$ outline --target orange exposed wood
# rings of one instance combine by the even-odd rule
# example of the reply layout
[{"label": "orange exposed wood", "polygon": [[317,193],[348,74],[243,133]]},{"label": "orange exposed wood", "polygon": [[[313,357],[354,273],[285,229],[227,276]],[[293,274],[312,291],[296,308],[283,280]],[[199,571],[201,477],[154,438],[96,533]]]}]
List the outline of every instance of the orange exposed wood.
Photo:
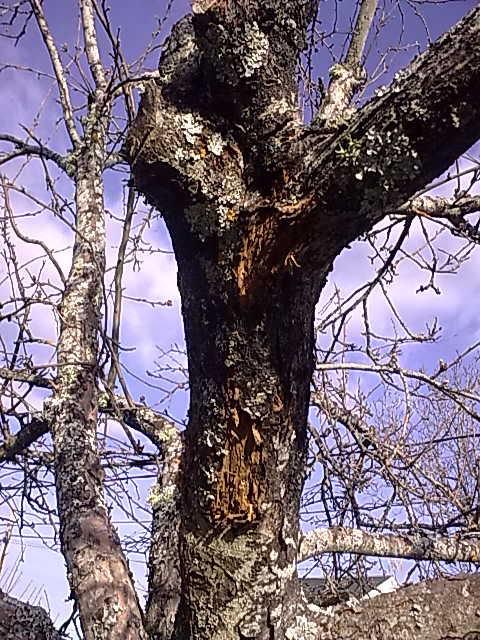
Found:
[{"label": "orange exposed wood", "polygon": [[231,395],[232,405],[229,411],[228,428],[226,447],[226,453],[219,479],[213,516],[216,521],[251,521],[257,518],[263,493],[262,452],[263,440],[258,426],[248,413],[239,406],[240,390],[235,388]]}]

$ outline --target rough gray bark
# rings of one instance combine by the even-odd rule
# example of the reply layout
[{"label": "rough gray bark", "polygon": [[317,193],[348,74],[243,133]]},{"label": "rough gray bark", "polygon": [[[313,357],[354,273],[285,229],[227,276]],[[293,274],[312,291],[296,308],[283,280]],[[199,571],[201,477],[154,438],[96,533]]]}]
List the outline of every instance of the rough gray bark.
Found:
[{"label": "rough gray bark", "polygon": [[145,625],[152,638],[170,638],[173,630],[181,593],[181,585],[178,548],[181,522],[179,505],[180,495],[179,490],[182,483],[180,466],[183,453],[183,440],[177,429],[172,426],[162,431],[159,437],[159,451],[162,452],[163,464],[158,474],[158,482],[151,490],[149,501],[153,509],[153,513],[149,562],[149,588],[145,619]]},{"label": "rough gray bark", "polygon": [[0,637],[3,640],[61,640],[60,634],[55,628],[47,613],[40,607],[28,604],[17,599],[9,596],[0,589]]},{"label": "rough gray bark", "polygon": [[182,593],[174,637],[216,640],[267,639],[332,637],[310,616],[296,581],[299,501],[303,483],[309,386],[313,365],[313,310],[333,261],[342,249],[443,171],[480,136],[480,109],[474,96],[480,80],[479,9],[475,9],[396,80],[392,87],[348,120],[331,119],[320,128],[303,126],[298,116],[294,70],[314,4],[270,1],[265,3],[197,2],[193,14],[176,24],[159,66],[159,79],[148,84],[126,147],[136,186],[166,217],[177,259],[189,363],[191,402],[184,460],[180,542]]},{"label": "rough gray bark", "polygon": [[400,589],[395,592],[333,610],[330,616],[323,616],[319,622],[321,630],[315,640],[337,640],[346,638],[376,640],[416,640],[477,640],[480,636],[480,617],[478,604],[480,593],[480,576],[475,575],[448,579],[432,580]]}]

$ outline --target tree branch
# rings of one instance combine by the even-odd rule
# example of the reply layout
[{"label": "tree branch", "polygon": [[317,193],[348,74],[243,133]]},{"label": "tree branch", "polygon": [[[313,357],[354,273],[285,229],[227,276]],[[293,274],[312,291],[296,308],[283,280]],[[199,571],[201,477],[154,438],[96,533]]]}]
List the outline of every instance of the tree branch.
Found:
[{"label": "tree branch", "polygon": [[97,89],[105,90],[106,84],[106,80],[102,64],[100,60],[96,31],[95,26],[95,21],[93,7],[91,0],[81,0],[80,4],[86,55],[93,78],[94,78]]},{"label": "tree branch", "polygon": [[420,215],[429,218],[447,220],[452,225],[454,232],[475,242],[480,243],[479,223],[472,225],[465,218],[466,215],[476,213],[480,211],[480,196],[476,195],[463,195],[459,197],[450,198],[437,196],[427,196],[426,195],[413,198],[399,208],[397,212],[412,215]]},{"label": "tree branch", "polygon": [[476,420],[480,422],[480,415],[464,402],[470,400],[480,404],[480,396],[470,391],[466,390],[452,388],[447,382],[436,379],[421,371],[405,369],[393,364],[371,364],[340,362],[333,363],[316,363],[316,370],[320,371],[339,370],[351,370],[369,372],[375,372],[380,374],[397,375],[404,378],[410,378],[431,386],[451,399],[469,415]]},{"label": "tree branch", "polygon": [[58,50],[47,23],[41,2],[38,0],[29,0],[36,18],[41,34],[49,54],[53,69],[55,74],[60,95],[60,99],[68,133],[73,146],[78,148],[81,144],[81,140],[75,125],[69,89]]},{"label": "tree branch", "polygon": [[470,541],[459,536],[431,538],[427,536],[418,535],[402,536],[367,532],[355,528],[339,527],[320,528],[307,532],[301,540],[298,561],[302,562],[313,557],[327,553],[351,553],[381,557],[391,557],[421,560],[434,560],[450,562],[480,562],[480,539]]},{"label": "tree branch", "polygon": [[[100,412],[119,420],[148,438],[158,449],[165,461],[169,457],[165,442],[173,443],[174,437],[180,438],[180,431],[168,420],[151,408],[140,405],[132,407],[125,398],[105,392],[101,392],[98,398],[98,407]],[[34,417],[31,422],[23,426],[16,434],[12,435],[0,448],[0,462],[10,460],[30,446],[40,437],[49,431],[47,419]],[[27,369],[19,370],[12,370],[5,368],[0,368],[0,377],[5,379],[46,389],[54,389],[55,382],[41,375],[36,374]],[[177,435],[175,437],[172,429]]]},{"label": "tree branch", "polygon": [[118,355],[120,340],[120,326],[123,296],[123,291],[122,282],[126,256],[126,252],[130,236],[132,222],[135,211],[135,205],[136,195],[133,187],[129,187],[126,207],[125,218],[122,231],[122,235],[117,255],[117,261],[115,269],[114,284],[115,289],[111,339],[112,361],[108,376],[107,383],[110,388],[113,388],[116,380],[119,359]]},{"label": "tree branch", "polygon": [[374,17],[377,8],[378,0],[363,0],[360,7],[347,54],[343,63],[334,65],[330,70],[330,84],[318,113],[313,122],[314,126],[321,126],[334,127],[343,121],[349,115],[348,108],[355,93],[362,83],[364,76],[364,71],[361,64],[366,42]]},{"label": "tree branch", "polygon": [[16,456],[22,453],[42,436],[48,432],[48,425],[46,421],[33,418],[30,423],[23,426],[16,434],[6,438],[5,442],[0,447],[0,462],[10,462],[14,460]]},{"label": "tree branch", "polygon": [[73,173],[71,163],[68,162],[68,158],[61,155],[42,145],[32,145],[14,136],[6,134],[0,134],[0,141],[4,141],[9,142],[15,145],[16,150],[1,157],[0,158],[0,165],[4,164],[15,157],[26,156],[38,156],[54,162],[57,166],[71,177]]},{"label": "tree branch", "polygon": [[462,216],[474,213],[480,211],[480,196],[477,195],[473,196],[463,195],[459,197],[423,196],[416,197],[410,200],[398,209],[398,211],[414,214],[421,214],[433,217],[443,217],[448,218],[451,216]]},{"label": "tree branch", "polygon": [[[325,131],[313,129],[304,144],[300,139],[289,151],[303,164],[308,187],[313,190],[310,206],[303,207],[302,215],[296,210],[290,216],[285,215],[285,231],[280,241],[301,244],[296,261],[327,264],[348,244],[370,229],[388,212],[395,210],[444,171],[480,137],[480,104],[474,99],[480,79],[480,8],[475,8],[399,75],[389,89],[365,106],[343,131],[325,139]],[[331,247],[331,256],[326,255],[325,245]]]},{"label": "tree branch", "polygon": [[6,182],[3,177],[0,177],[0,181],[4,196],[5,208],[9,217],[10,223],[17,237],[24,242],[28,244],[33,244],[41,247],[50,260],[57,272],[63,285],[66,285],[66,279],[60,266],[53,254],[53,251],[41,240],[32,238],[24,235],[17,226],[9,198],[9,186]]},{"label": "tree branch", "polygon": [[13,370],[5,368],[0,368],[0,377],[10,380],[22,383],[27,383],[40,388],[53,389],[54,385],[53,381],[41,375],[33,373],[31,369],[15,369]]}]

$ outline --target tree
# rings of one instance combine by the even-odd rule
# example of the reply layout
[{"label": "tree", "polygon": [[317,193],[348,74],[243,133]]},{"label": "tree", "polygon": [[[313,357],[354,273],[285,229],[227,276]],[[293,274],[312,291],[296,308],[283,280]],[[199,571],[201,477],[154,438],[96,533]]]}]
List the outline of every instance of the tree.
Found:
[{"label": "tree", "polygon": [[[477,637],[479,576],[419,584],[356,607],[341,605],[332,612],[309,604],[296,571],[298,561],[319,553],[343,552],[424,559],[478,561],[479,544],[458,530],[476,531],[466,512],[450,526],[423,537],[334,526],[303,535],[299,527],[300,502],[307,469],[309,396],[315,365],[314,309],[335,260],[351,243],[394,215],[403,226],[398,244],[383,265],[381,276],[388,272],[415,219],[437,219],[468,240],[478,241],[478,228],[465,217],[479,211],[479,197],[460,191],[450,198],[426,196],[421,192],[480,138],[480,108],[475,96],[480,79],[480,9],[474,8],[371,100],[354,102],[367,79],[361,63],[377,9],[376,0],[360,2],[346,53],[330,70],[330,83],[310,124],[304,122],[299,109],[298,68],[319,9],[317,0],[197,0],[191,13],[174,24],[156,73],[133,77],[109,22],[107,3],[80,0],[81,29],[90,77],[81,86],[87,100],[79,107],[73,103],[67,65],[53,39],[40,0],[29,0],[1,8],[11,25],[35,19],[51,60],[70,144],[67,154],[55,153],[29,131],[25,140],[6,134],[0,138],[15,147],[1,161],[27,156],[50,162],[74,182],[74,244],[69,274],[65,276],[51,248],[43,247],[62,280],[54,378],[18,356],[27,326],[27,295],[7,313],[18,320],[21,337],[1,374],[14,400],[8,414],[17,416],[21,428],[12,434],[5,418],[2,460],[26,462],[22,453],[48,431],[53,440],[53,456],[42,461],[54,470],[61,545],[85,639],[192,638],[215,640],[321,638],[407,638]],[[122,276],[137,191],[164,216],[176,255],[187,349],[190,398],[188,428],[182,433],[149,408],[132,401],[119,367]],[[154,495],[147,609],[144,615],[106,503],[98,437],[99,413],[149,437],[164,461]],[[125,224],[115,274],[115,302],[111,334],[102,327],[106,249],[103,173],[122,162],[131,168]],[[362,456],[392,459],[380,438],[324,383],[313,396],[318,407],[355,437]],[[40,416],[21,415],[22,398],[13,382],[50,389]],[[457,391],[441,377],[436,388],[475,418],[475,392]],[[111,44],[115,65],[108,70],[99,53],[98,24]],[[375,364],[384,376],[406,376],[392,347],[388,362]],[[20,239],[10,196],[13,182],[2,180],[6,217]],[[118,99],[125,102],[128,133],[114,128]],[[51,180],[51,208],[66,220],[69,204],[55,196]],[[330,439],[318,429],[316,435],[321,457]],[[131,87],[142,83],[142,98],[137,111]],[[2,610],[16,611],[11,599],[3,599]],[[35,282],[45,303],[45,284]],[[16,255],[4,231],[7,250]],[[124,394],[114,393],[117,379]]]}]

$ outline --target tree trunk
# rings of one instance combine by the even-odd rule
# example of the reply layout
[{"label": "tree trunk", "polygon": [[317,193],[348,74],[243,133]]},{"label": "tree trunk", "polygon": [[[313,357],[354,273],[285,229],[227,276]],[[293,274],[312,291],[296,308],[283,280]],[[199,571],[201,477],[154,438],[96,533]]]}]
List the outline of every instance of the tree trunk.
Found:
[{"label": "tree trunk", "polygon": [[103,476],[97,444],[98,406],[98,344],[105,264],[105,238],[101,158],[104,151],[98,128],[94,128],[98,135],[89,140],[90,149],[84,149],[78,163],[76,179],[76,205],[77,227],[72,263],[60,309],[60,332],[58,344],[58,371],[54,394],[45,403],[54,445],[57,499],[62,551],[66,561],[71,588],[78,604],[85,640],[138,640],[145,638],[140,608],[129,569],[117,535],[112,526],[103,494]]},{"label": "tree trunk", "polygon": [[[306,429],[310,381],[313,367],[313,315],[319,287],[288,266],[262,281],[258,275],[251,275],[249,288],[242,288],[243,269],[250,256],[234,256],[229,265],[219,246],[193,243],[189,251],[182,247],[179,265],[179,284],[182,296],[189,361],[191,400],[184,469],[182,546],[181,550],[183,589],[177,636],[203,639],[282,638],[293,623],[298,595],[296,579],[299,509],[307,447]],[[248,266],[247,271],[262,272],[261,260]]]},{"label": "tree trunk", "polygon": [[[161,59],[158,79],[147,84],[134,126],[130,129],[125,149],[136,187],[165,216],[177,260],[189,365],[190,410],[182,472],[180,550],[181,596],[174,637],[201,640],[315,640],[327,627],[306,608],[296,573],[299,533],[299,503],[303,485],[307,445],[306,426],[314,347],[313,332],[314,308],[334,259],[340,251],[445,169],[478,137],[478,109],[468,102],[479,75],[475,64],[469,72],[434,75],[440,60],[477,60],[480,50],[467,47],[461,35],[480,32],[480,12],[475,10],[431,51],[418,59],[388,94],[373,101],[353,117],[309,128],[299,121],[295,67],[316,2],[255,2],[228,2],[194,3],[194,14],[176,23]],[[445,134],[441,154],[431,148],[440,128]],[[457,110],[454,124],[444,118],[454,102]]]},{"label": "tree trunk", "polygon": [[[168,92],[151,85],[146,89],[136,127],[129,140],[129,154],[135,169],[135,183],[164,214],[175,248],[189,362],[190,412],[183,465],[181,556],[182,595],[176,623],[175,638],[193,637],[197,639],[285,638],[287,630],[298,626],[299,588],[296,578],[300,497],[302,492],[307,446],[306,430],[310,382],[314,361],[313,322],[315,305],[330,267],[329,253],[314,275],[310,268],[301,269],[288,250],[288,222],[282,221],[275,192],[272,197],[268,170],[264,193],[257,191],[256,177],[245,166],[244,154],[220,118],[207,119],[200,114],[170,101]],[[189,23],[178,26],[177,38],[189,43]],[[295,116],[289,112],[287,126],[296,127]],[[179,73],[188,71],[189,66],[183,59]],[[248,185],[247,173],[252,176],[253,184]]]},{"label": "tree trunk", "polygon": [[353,640],[420,640],[476,640],[480,639],[480,620],[478,603],[480,594],[480,576],[476,574],[427,581],[400,589],[394,592],[353,604],[336,607],[329,613],[323,613],[318,619],[318,634],[315,640],[342,640],[347,638]]}]

